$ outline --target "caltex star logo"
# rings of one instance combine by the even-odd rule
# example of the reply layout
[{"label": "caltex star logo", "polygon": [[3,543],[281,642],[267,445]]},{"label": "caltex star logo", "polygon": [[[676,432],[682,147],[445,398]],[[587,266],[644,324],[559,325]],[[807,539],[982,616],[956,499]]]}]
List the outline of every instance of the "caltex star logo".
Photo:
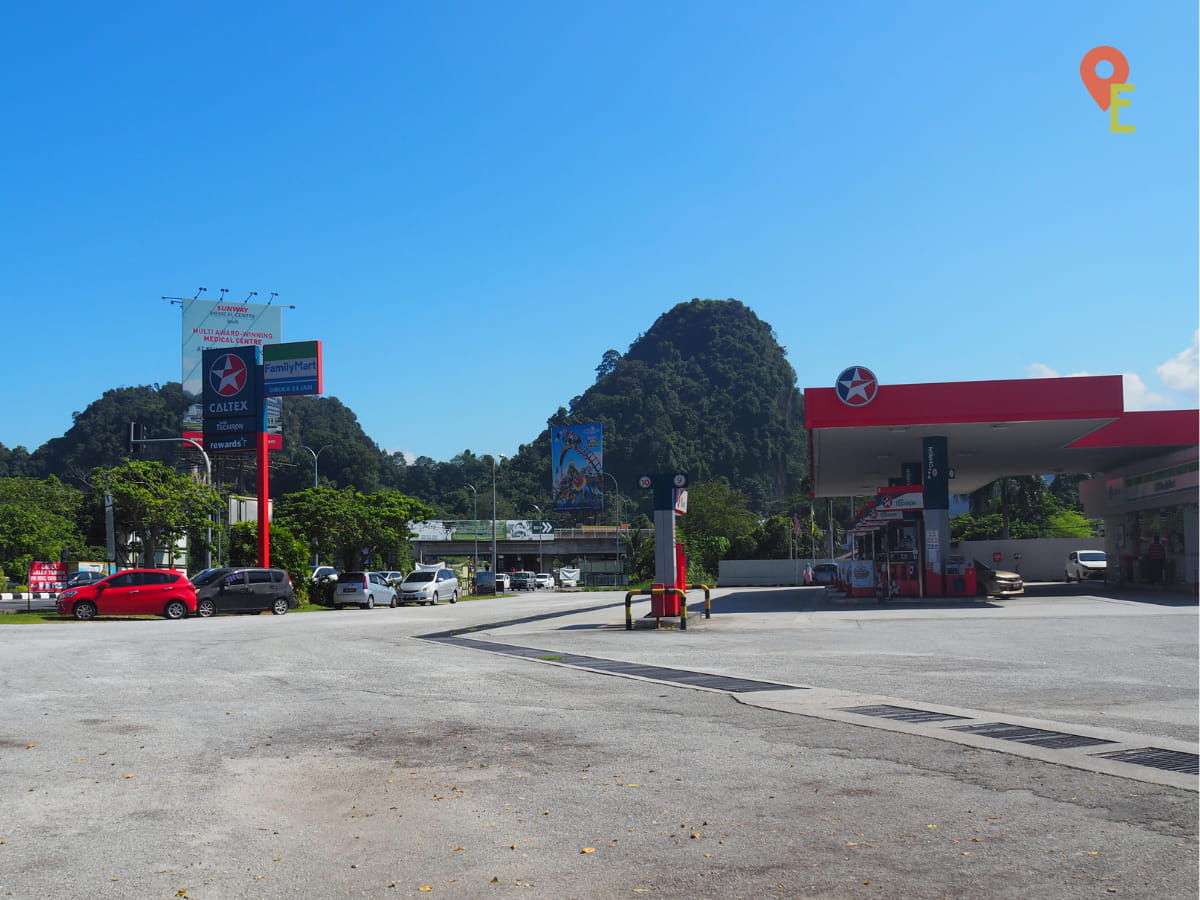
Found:
[{"label": "caltex star logo", "polygon": [[248,376],[247,366],[241,358],[233,354],[227,354],[218,358],[210,370],[210,378],[214,390],[222,397],[229,397],[240,393],[245,386]]},{"label": "caltex star logo", "polygon": [[875,397],[878,390],[878,382],[873,372],[865,367],[855,366],[846,369],[836,378],[835,386],[839,399],[848,406],[859,407],[869,404]]}]

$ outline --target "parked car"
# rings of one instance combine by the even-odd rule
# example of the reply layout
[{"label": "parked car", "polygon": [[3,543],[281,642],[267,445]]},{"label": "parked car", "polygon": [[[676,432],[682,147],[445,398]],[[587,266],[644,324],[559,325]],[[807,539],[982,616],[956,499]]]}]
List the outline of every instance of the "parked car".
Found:
[{"label": "parked car", "polygon": [[61,615],[71,615],[80,620],[90,620],[99,615],[158,615],[170,619],[182,619],[198,610],[196,591],[184,572],[176,570],[131,569],[105,577],[94,583],[69,588],[58,594],[55,607]]},{"label": "parked car", "polygon": [[535,588],[554,588],[554,580],[552,575],[548,573],[538,573],[534,575]]},{"label": "parked car", "polygon": [[363,609],[368,609],[380,606],[396,607],[398,601],[395,589],[387,582],[381,572],[344,572],[337,576],[336,590],[333,599],[334,608],[341,609],[348,605],[356,605]]},{"label": "parked car", "polygon": [[509,575],[502,573],[495,573],[490,570],[477,573],[475,580],[475,592],[481,594],[494,594],[507,590],[509,585]]},{"label": "parked car", "polygon": [[319,565],[310,567],[310,582],[314,584],[320,583],[329,579],[336,579],[337,571],[333,566],[321,566]]},{"label": "parked car", "polygon": [[291,580],[287,572],[281,569],[223,567],[205,570],[191,579],[197,593],[197,616],[208,617],[224,612],[255,613],[270,610],[276,615],[282,615],[297,605]]},{"label": "parked car", "polygon": [[535,574],[527,571],[518,571],[511,574],[511,586],[513,590],[533,590],[535,587]]},{"label": "parked car", "polygon": [[813,566],[813,576],[815,584],[830,585],[835,582],[838,570],[837,564],[832,563],[818,563]]},{"label": "parked car", "polygon": [[1073,581],[1081,582],[1092,579],[1107,580],[1107,559],[1105,551],[1095,550],[1077,550],[1069,553],[1065,565],[1065,581],[1069,583]]},{"label": "parked car", "polygon": [[978,595],[990,598],[1003,598],[1021,595],[1024,591],[1023,581],[1017,572],[995,569],[977,560],[974,564],[976,575],[976,590]]},{"label": "parked car", "polygon": [[65,584],[66,588],[76,587],[82,585],[93,584],[102,580],[106,577],[105,573],[88,570],[80,570],[70,574]]},{"label": "parked car", "polygon": [[404,573],[400,571],[389,571],[381,573],[386,581],[395,588],[398,588],[399,583],[403,581]]},{"label": "parked car", "polygon": [[400,584],[400,603],[414,603],[435,605],[442,600],[448,600],[451,604],[456,603],[459,595],[459,582],[453,570],[446,568],[440,568],[436,570],[422,570],[410,572]]}]

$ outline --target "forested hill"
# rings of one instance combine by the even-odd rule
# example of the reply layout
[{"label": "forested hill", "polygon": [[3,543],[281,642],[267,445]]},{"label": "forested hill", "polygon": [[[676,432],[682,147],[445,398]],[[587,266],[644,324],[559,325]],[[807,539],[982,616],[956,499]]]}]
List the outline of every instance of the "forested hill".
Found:
[{"label": "forested hill", "polygon": [[[752,510],[771,513],[773,502],[806,489],[807,447],[795,374],[769,326],[738,300],[693,300],[668,310],[622,354],[612,349],[603,354],[594,385],[548,418],[548,425],[597,422],[604,424],[604,468],[617,479],[624,500],[636,499],[647,512],[650,501],[634,488],[636,476],[648,472],[687,472],[694,483],[724,478],[747,497]],[[319,472],[322,484],[363,490],[398,489],[433,506],[442,517],[471,517],[477,501],[464,484],[489,485],[493,459],[466,451],[445,462],[420,457],[414,464],[381,449],[363,431],[353,411],[335,397],[286,399],[284,406],[285,452],[272,455],[272,491],[277,495],[309,487],[313,477],[313,453],[320,453]],[[94,467],[115,465],[128,454],[128,423],[144,424],[147,437],[168,437],[176,432],[185,406],[179,383],[110,389],[83,411],[74,413],[69,431],[32,452],[0,446],[0,477],[55,475],[69,482],[84,483]],[[535,504],[549,511],[550,451],[548,428],[500,466],[497,481],[501,515],[528,515]],[[217,454],[213,472],[218,484],[236,491],[253,492],[253,454]],[[145,446],[139,455],[163,460],[195,458],[195,453],[171,441]]]},{"label": "forested hill", "polygon": [[803,428],[802,401],[794,372],[770,326],[739,300],[692,300],[663,313],[648,331],[636,339],[623,356],[611,350],[603,356],[596,383],[557,415],[550,424],[596,421],[604,425],[604,465],[630,486],[639,472],[687,472],[694,483],[723,478],[746,495],[752,508],[765,513],[773,501],[802,490],[807,473],[807,443]]}]

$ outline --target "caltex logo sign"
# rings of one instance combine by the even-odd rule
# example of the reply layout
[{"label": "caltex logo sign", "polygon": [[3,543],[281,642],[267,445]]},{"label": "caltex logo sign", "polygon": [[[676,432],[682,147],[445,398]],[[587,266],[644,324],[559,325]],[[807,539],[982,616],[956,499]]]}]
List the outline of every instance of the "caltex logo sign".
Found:
[{"label": "caltex logo sign", "polygon": [[239,356],[232,354],[224,354],[212,365],[209,374],[211,384],[214,391],[222,397],[230,397],[235,396],[241,392],[247,383],[249,373],[247,365]]},{"label": "caltex logo sign", "polygon": [[835,386],[839,398],[844,404],[854,407],[862,407],[872,402],[878,392],[878,380],[872,371],[864,367],[858,366],[853,366],[844,370],[836,379]]}]

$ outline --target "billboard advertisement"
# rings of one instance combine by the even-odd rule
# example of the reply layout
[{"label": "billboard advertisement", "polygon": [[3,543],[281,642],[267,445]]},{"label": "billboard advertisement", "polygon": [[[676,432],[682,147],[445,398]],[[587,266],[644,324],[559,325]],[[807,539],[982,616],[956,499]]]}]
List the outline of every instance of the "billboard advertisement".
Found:
[{"label": "billboard advertisement", "polygon": [[[182,386],[187,405],[184,417],[183,430],[185,437],[201,441],[203,428],[203,410],[201,400],[204,382],[202,355],[204,351],[239,346],[260,346],[282,342],[282,306],[243,303],[221,300],[215,301],[185,298],[182,302]],[[269,446],[273,449],[282,448],[281,427],[282,399],[271,397],[266,405],[267,430],[270,435]]]},{"label": "billboard advertisement", "polygon": [[599,510],[604,509],[602,424],[594,423],[581,425],[559,426],[551,428],[552,482],[552,494],[556,510]]}]

